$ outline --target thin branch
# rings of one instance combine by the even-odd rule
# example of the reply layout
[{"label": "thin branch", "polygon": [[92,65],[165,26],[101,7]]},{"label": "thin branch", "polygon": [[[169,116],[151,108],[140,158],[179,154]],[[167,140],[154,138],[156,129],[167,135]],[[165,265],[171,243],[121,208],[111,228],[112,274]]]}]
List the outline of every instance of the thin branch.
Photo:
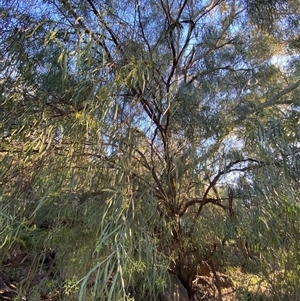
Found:
[{"label": "thin branch", "polygon": [[207,199],[201,198],[193,198],[184,203],[183,207],[180,210],[178,214],[179,216],[183,216],[186,211],[189,207],[193,206],[196,204],[200,204],[202,207],[207,204],[210,203],[222,208],[222,209],[226,210],[230,209],[228,207],[222,204],[221,205],[221,201],[226,200],[228,200],[228,198],[205,198]]},{"label": "thin branch", "polygon": [[198,20],[200,19],[207,14],[222,2],[224,0],[213,0],[207,5],[208,6],[202,7],[202,9],[195,13],[193,17],[195,18],[195,23],[197,18],[198,18]]},{"label": "thin branch", "polygon": [[300,80],[297,81],[297,82],[286,88],[279,93],[271,99],[258,106],[258,109],[262,109],[273,105],[285,104],[289,104],[293,102],[291,101],[276,102],[280,99],[280,98],[298,88],[300,84]]},{"label": "thin branch", "polygon": [[144,32],[144,27],[142,23],[142,19],[141,17],[142,15],[139,3],[138,4],[138,0],[137,1],[137,3],[138,17],[139,26],[141,30],[141,32],[143,39],[145,42],[147,46],[150,57],[151,55],[152,57],[151,52],[151,47],[147,38],[146,37],[145,30]]},{"label": "thin branch", "polygon": [[84,31],[86,33],[90,35],[93,39],[95,41],[102,47],[106,53],[108,57],[109,61],[113,61],[112,58],[112,56],[106,45],[104,41],[99,41],[93,31],[90,30],[85,24],[82,20],[82,19],[74,10],[70,4],[67,0],[60,0],[63,5],[75,19],[76,23],[77,21],[78,23]]},{"label": "thin branch", "polygon": [[[242,159],[231,162],[228,165],[227,164],[223,170],[220,170],[210,183],[208,187],[205,191],[203,197],[201,198],[201,202],[188,202],[184,207],[185,211],[187,209],[186,206],[188,207],[197,203],[201,204],[196,215],[195,219],[197,219],[199,216],[201,212],[204,205],[208,203],[212,203],[211,198],[207,198],[211,190],[216,185],[219,180],[223,175],[228,174],[232,172],[244,172],[252,169],[259,168],[261,167],[270,165],[281,166],[280,162],[270,162],[260,161],[252,158],[248,158],[246,159]],[[249,162],[255,163],[248,166],[243,167],[239,168],[233,168],[235,165],[244,163],[248,163]],[[220,204],[214,203],[218,206]],[[196,199],[194,200],[198,200],[200,199]],[[206,201],[209,200],[208,202]]]},{"label": "thin branch", "polygon": [[112,30],[107,24],[102,17],[92,1],[93,0],[86,0],[90,5],[92,9],[92,10],[95,15],[104,26],[105,28],[109,33],[112,39],[112,40],[116,46],[119,46],[119,44],[116,36]]}]

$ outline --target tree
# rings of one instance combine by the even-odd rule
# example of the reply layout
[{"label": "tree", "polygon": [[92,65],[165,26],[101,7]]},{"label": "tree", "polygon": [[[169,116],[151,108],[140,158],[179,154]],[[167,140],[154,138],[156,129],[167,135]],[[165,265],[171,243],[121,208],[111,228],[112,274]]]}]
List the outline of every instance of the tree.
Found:
[{"label": "tree", "polygon": [[[80,296],[84,300],[88,279],[95,277],[94,294],[114,301],[131,294],[137,299],[152,299],[163,288],[167,271],[176,274],[192,298],[192,283],[197,273],[197,265],[206,259],[214,270],[214,257],[218,243],[244,236],[263,251],[263,245],[250,235],[255,221],[248,208],[258,208],[257,218],[276,212],[279,199],[284,199],[283,209],[288,210],[293,202],[293,220],[298,209],[299,177],[297,169],[299,158],[299,86],[298,7],[296,1],[211,1],[205,4],[192,1],[122,1],[101,1],[50,0],[38,2],[31,10],[22,1],[2,6],[2,28],[8,28],[2,39],[1,57],[7,62],[2,71],[1,126],[2,135],[1,164],[4,204],[14,201],[16,220],[27,219],[41,224],[45,217],[53,219],[54,212],[59,217],[56,222],[74,213],[90,229],[80,245],[83,249],[89,239],[95,242],[86,256],[99,258],[83,281]],[[212,220],[221,224],[213,231],[201,232],[201,227]],[[280,224],[275,232],[285,228],[286,224]],[[281,188],[282,196],[278,199],[277,187]],[[104,281],[105,285],[100,285],[96,279]],[[295,228],[292,235],[299,235]]]}]

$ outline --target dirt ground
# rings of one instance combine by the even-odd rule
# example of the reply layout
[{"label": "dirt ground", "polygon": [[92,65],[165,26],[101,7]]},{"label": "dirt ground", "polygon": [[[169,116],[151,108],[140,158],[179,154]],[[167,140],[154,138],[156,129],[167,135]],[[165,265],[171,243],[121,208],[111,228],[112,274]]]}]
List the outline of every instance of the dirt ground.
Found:
[{"label": "dirt ground", "polygon": [[[57,272],[55,268],[56,255],[53,250],[46,250],[41,254],[35,256],[24,252],[20,246],[16,245],[11,251],[0,267],[0,300],[40,301],[53,301],[64,300],[65,292],[63,285],[64,281]],[[188,296],[187,292],[177,277],[172,286],[169,287],[169,291],[161,295],[159,301],[241,301],[262,300],[269,301],[267,292],[268,290],[267,286],[262,289],[255,284],[254,286],[252,279],[256,275],[247,275],[237,268],[233,273],[223,273],[217,272],[213,274],[208,270],[201,276],[199,275],[193,282],[193,290],[192,295]]]}]

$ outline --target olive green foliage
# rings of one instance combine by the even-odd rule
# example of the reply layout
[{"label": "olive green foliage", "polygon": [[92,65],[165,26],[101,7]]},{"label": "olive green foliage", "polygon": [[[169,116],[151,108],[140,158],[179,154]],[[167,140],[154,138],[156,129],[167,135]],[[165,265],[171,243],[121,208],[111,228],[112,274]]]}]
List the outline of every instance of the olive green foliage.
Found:
[{"label": "olive green foliage", "polygon": [[[176,274],[192,298],[192,283],[203,260],[220,270],[227,266],[253,267],[272,287],[273,298],[290,295],[291,301],[298,292],[300,264],[299,235],[300,128],[299,121],[299,5],[294,1],[214,1],[135,1],[51,0],[29,1],[4,1],[0,8],[0,46],[1,66],[0,129],[1,141],[0,154],[1,196],[0,210],[1,256],[5,259],[16,242],[25,250],[34,250],[37,260],[40,250],[55,249],[57,254],[56,270],[60,276],[65,300],[154,300],[168,285],[168,273]],[[30,290],[25,284],[24,291],[28,295]],[[38,268],[33,259],[32,267]]]}]

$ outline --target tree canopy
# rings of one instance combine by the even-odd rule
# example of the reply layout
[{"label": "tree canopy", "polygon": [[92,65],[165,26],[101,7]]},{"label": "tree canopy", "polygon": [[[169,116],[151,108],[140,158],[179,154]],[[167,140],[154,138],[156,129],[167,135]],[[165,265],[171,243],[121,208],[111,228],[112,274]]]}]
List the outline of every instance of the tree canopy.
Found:
[{"label": "tree canopy", "polygon": [[[70,283],[72,294],[78,289],[80,300],[154,300],[168,285],[169,275],[176,275],[190,296],[194,299],[193,284],[201,263],[207,262],[217,280],[216,270],[222,255],[230,263],[230,254],[237,245],[269,281],[272,268],[289,270],[294,277],[272,282],[274,298],[281,298],[284,293],[292,298],[299,294],[300,252],[297,242],[299,238],[300,125],[299,2],[295,1],[214,0],[208,1],[178,0],[143,1],[49,0],[25,1],[3,1],[0,8],[1,44],[1,80],[0,116],[1,138],[0,156],[1,192],[1,228],[3,257],[17,241],[30,248],[54,248],[59,256],[61,277]],[[250,249],[260,256],[258,264],[253,258]],[[47,230],[40,230],[47,223]]]}]

